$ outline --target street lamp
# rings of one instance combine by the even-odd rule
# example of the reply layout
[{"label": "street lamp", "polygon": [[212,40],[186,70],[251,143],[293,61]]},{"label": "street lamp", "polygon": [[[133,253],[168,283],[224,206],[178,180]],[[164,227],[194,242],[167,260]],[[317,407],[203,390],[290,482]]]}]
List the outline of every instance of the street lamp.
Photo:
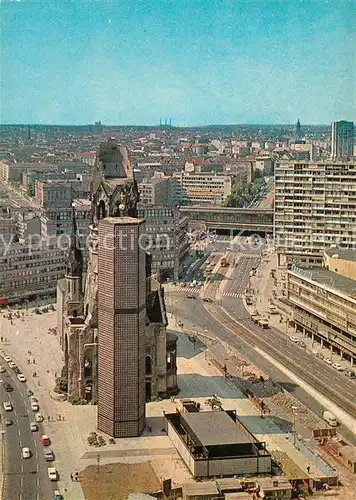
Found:
[{"label": "street lamp", "polygon": [[293,417],[293,442],[295,449],[296,447],[296,414],[297,416],[296,410],[299,408],[295,405],[292,405]]},{"label": "street lamp", "polygon": [[175,317],[174,315],[175,319],[175,324],[177,327],[177,308],[178,300],[175,300]]}]

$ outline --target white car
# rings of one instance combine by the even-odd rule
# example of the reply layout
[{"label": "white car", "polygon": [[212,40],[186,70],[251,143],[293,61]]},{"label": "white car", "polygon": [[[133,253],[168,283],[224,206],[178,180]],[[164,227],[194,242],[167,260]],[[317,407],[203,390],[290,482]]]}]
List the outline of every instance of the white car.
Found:
[{"label": "white car", "polygon": [[12,361],[11,357],[9,356],[5,356],[4,358],[7,363],[8,361],[8,363]]},{"label": "white car", "polygon": [[16,367],[16,363],[12,361],[11,361],[8,363],[11,368],[15,368]]},{"label": "white car", "polygon": [[21,382],[26,382],[26,377],[22,374],[21,373],[17,375],[18,380]]},{"label": "white car", "polygon": [[332,365],[333,363],[331,359],[329,358],[325,358],[325,362],[329,365]]},{"label": "white car", "polygon": [[3,402],[3,406],[5,411],[12,411],[13,409],[12,403],[10,402]]},{"label": "white car", "polygon": [[6,370],[3,366],[0,366],[0,373],[4,373]]},{"label": "white car", "polygon": [[38,427],[37,423],[33,422],[30,423],[30,428],[31,432],[36,432],[38,431]]},{"label": "white car", "polygon": [[37,413],[35,416],[35,418],[36,422],[40,423],[43,422],[44,418],[41,414]]},{"label": "white car", "polygon": [[338,371],[344,371],[344,368],[338,363],[334,363],[332,364],[333,368],[334,368]]},{"label": "white car", "polygon": [[33,412],[35,412],[39,411],[39,406],[37,402],[31,401],[31,408]]},{"label": "white car", "polygon": [[28,447],[24,447],[23,449],[22,447],[22,458],[25,459],[30,458],[31,455],[30,450]]},{"label": "white car", "polygon": [[290,336],[290,340],[295,343],[299,342],[300,340],[298,337],[294,336]]},{"label": "white car", "polygon": [[57,481],[57,472],[55,468],[54,467],[50,467],[49,469],[48,467],[48,478],[52,481]]}]

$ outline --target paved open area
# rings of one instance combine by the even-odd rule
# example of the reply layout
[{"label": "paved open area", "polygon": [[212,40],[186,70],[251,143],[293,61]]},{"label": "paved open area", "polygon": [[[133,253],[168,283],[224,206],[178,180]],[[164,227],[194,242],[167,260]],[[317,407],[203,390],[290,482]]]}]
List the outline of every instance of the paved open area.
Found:
[{"label": "paved open area", "polygon": [[[60,372],[62,363],[62,354],[58,339],[53,330],[56,323],[56,312],[48,312],[40,315],[28,310],[24,315],[10,320],[3,313],[0,317],[0,330],[3,337],[2,347],[16,362],[28,379],[28,385],[39,399],[40,410],[45,419],[43,424],[44,432],[50,436],[55,454],[55,463],[60,475],[59,486],[66,499],[81,500],[85,498],[80,484],[86,476],[82,471],[92,465],[96,471],[98,466],[104,466],[112,463],[131,464],[150,462],[157,477],[172,477],[173,486],[192,480],[164,431],[163,412],[176,412],[177,401],[167,400],[149,403],[147,407],[147,427],[142,437],[138,438],[117,440],[114,444],[109,444],[108,437],[102,434],[106,445],[99,447],[90,447],[87,440],[89,434],[96,431],[96,406],[76,406],[54,399],[51,390],[54,386],[55,378]],[[193,398],[199,401],[203,408],[207,409],[206,400],[214,395],[220,399],[224,408],[235,410],[252,432],[265,441],[274,452],[293,456],[293,463],[306,474],[307,467],[311,467],[312,473],[318,473],[317,467],[292,445],[291,420],[272,417],[261,419],[259,409],[247,399],[237,385],[224,377],[212,361],[213,349],[209,352],[198,342],[192,342],[188,335],[179,333],[178,350],[178,384],[180,388],[179,398]],[[177,315],[170,317],[169,329],[177,330]],[[69,474],[79,471],[79,481],[72,481]]]}]

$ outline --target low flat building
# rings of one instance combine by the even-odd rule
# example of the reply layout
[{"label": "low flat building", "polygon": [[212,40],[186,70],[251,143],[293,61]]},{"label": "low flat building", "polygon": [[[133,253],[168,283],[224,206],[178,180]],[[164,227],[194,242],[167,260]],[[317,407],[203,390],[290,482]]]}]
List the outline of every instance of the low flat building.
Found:
[{"label": "low flat building", "polygon": [[292,491],[293,489],[291,484],[285,477],[281,476],[271,477],[260,478],[258,481],[259,490],[259,494],[260,498],[267,500],[274,500],[278,499],[283,500],[287,500],[292,498]]},{"label": "low flat building", "polygon": [[200,412],[165,414],[167,433],[194,478],[221,476],[239,476],[263,474],[270,474],[272,469],[271,456],[266,449],[265,443],[258,441],[248,430],[237,417],[235,411],[204,411]]},{"label": "low flat building", "polygon": [[[356,281],[326,268],[301,263],[292,267],[287,274],[287,298],[293,309],[293,319],[296,330],[311,338],[315,343],[328,348],[342,359],[348,360],[352,366],[356,363]],[[347,263],[341,263],[343,259],[336,258],[336,254],[330,261],[327,254],[323,260],[329,263],[336,260],[340,261],[339,266],[347,269]],[[356,252],[353,257],[356,263]]]}]

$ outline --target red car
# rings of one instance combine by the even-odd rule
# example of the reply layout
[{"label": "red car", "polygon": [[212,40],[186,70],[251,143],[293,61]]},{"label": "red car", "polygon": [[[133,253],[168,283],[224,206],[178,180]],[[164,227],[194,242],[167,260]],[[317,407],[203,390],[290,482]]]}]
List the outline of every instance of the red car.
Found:
[{"label": "red car", "polygon": [[41,438],[41,444],[44,446],[49,446],[51,443],[49,437],[46,435],[42,435]]}]

